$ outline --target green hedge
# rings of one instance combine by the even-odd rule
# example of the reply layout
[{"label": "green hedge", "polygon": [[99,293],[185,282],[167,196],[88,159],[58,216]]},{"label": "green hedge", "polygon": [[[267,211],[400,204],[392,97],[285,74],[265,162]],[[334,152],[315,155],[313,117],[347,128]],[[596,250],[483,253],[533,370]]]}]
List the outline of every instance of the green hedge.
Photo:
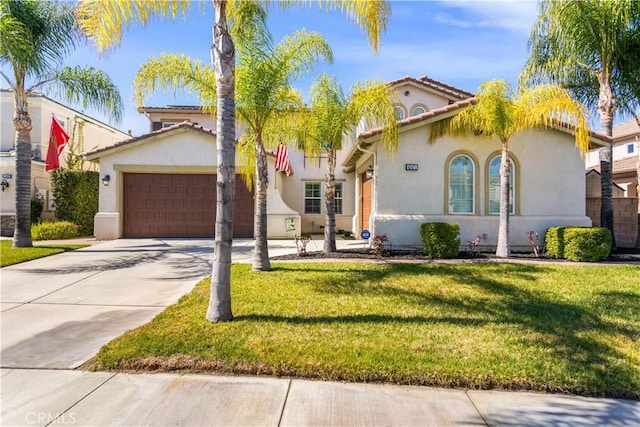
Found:
[{"label": "green hedge", "polygon": [[545,246],[546,254],[552,257],[557,258],[564,258],[564,238],[565,230],[570,227],[564,226],[554,226],[548,228],[545,237]]},{"label": "green hedge", "polygon": [[69,170],[65,169],[57,169],[52,173],[51,177],[56,206],[56,218],[59,220],[72,222],[78,225],[80,235],[93,235],[94,227],[94,218],[98,210],[99,185],[100,181],[98,172],[92,171]]},{"label": "green hedge", "polygon": [[545,238],[545,242],[547,255],[559,258],[564,258],[572,261],[591,262],[605,259],[609,256],[612,241],[610,232],[607,228],[593,227],[574,227],[566,226],[564,227],[550,227],[547,232]]},{"label": "green hedge", "polygon": [[32,240],[36,241],[43,240],[56,240],[74,238],[79,236],[79,228],[76,224],[66,221],[58,221],[56,222],[45,222],[32,225],[31,232]]},{"label": "green hedge", "polygon": [[420,225],[420,232],[424,246],[424,253],[429,256],[435,258],[453,258],[457,256],[459,252],[460,242],[459,233],[459,225],[455,223],[431,222],[433,223],[424,223]]}]

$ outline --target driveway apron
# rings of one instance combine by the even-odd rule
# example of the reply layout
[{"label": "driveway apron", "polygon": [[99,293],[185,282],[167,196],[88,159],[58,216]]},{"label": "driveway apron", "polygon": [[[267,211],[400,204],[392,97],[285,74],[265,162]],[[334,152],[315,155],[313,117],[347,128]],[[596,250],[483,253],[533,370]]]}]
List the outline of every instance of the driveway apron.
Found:
[{"label": "driveway apron", "polygon": [[100,243],[83,249],[3,268],[1,272],[1,303],[2,315],[1,367],[6,368],[43,368],[72,369],[78,367],[95,355],[102,345],[130,329],[147,322],[190,290],[202,278],[211,273],[212,240],[139,239],[135,240],[117,240]]}]

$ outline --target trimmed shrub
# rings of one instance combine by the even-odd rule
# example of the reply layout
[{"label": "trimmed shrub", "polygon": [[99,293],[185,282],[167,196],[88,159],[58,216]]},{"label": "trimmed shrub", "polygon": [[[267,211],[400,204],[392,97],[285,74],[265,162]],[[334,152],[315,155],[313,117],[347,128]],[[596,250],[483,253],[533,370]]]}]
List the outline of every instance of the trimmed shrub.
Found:
[{"label": "trimmed shrub", "polygon": [[37,199],[32,199],[31,201],[31,205],[30,216],[31,224],[36,224],[40,222],[41,221],[41,217],[43,210],[43,202]]},{"label": "trimmed shrub", "polygon": [[612,241],[609,229],[598,227],[592,228],[588,227],[582,228],[576,227],[572,227],[565,230],[564,258],[573,261],[590,262],[599,261],[605,259],[609,256]]},{"label": "trimmed shrub", "polygon": [[564,258],[572,261],[589,262],[602,260],[607,258],[610,252],[611,244],[611,234],[608,229],[596,227],[580,227],[563,226],[559,227],[550,227],[547,231],[545,238],[546,251],[547,255],[557,258]]},{"label": "trimmed shrub", "polygon": [[68,221],[77,224],[81,235],[92,235],[94,226],[94,218],[98,210],[99,186],[100,181],[98,172],[78,170],[57,169],[52,173],[51,178],[56,207],[56,219],[63,221]]},{"label": "trimmed shrub", "polygon": [[545,249],[547,255],[556,258],[564,258],[564,236],[565,230],[570,227],[564,226],[552,226],[554,227],[549,227],[545,235]]},{"label": "trimmed shrub", "polygon": [[459,252],[460,242],[460,238],[459,225],[455,223],[431,222],[433,223],[424,223],[420,225],[420,232],[424,246],[424,253],[429,256],[435,258],[453,258],[457,256]]},{"label": "trimmed shrub", "polygon": [[76,224],[66,221],[58,221],[56,222],[45,222],[32,225],[31,230],[31,236],[34,241],[45,240],[57,240],[74,238],[79,236],[79,228]]}]

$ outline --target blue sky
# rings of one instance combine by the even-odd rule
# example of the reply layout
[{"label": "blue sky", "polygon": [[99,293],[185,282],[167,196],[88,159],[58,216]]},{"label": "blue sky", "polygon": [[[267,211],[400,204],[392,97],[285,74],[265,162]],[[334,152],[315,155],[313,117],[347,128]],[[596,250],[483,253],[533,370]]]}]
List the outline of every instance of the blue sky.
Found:
[{"label": "blue sky", "polygon": [[[269,27],[277,42],[285,35],[302,28],[321,33],[326,37],[334,52],[334,63],[319,65],[308,78],[293,83],[306,94],[311,82],[316,76],[325,71],[335,75],[346,92],[358,80],[368,79],[393,80],[409,75],[416,77],[425,75],[448,84],[473,92],[481,82],[500,77],[514,84],[527,56],[527,43],[529,32],[537,14],[537,2],[526,0],[511,1],[393,1],[391,18],[386,31],[382,36],[379,52],[374,55],[363,32],[338,11],[320,11],[316,9],[299,9],[282,12],[277,6],[269,10]],[[145,27],[135,26],[125,32],[121,45],[99,58],[93,46],[83,46],[67,59],[67,65],[90,65],[106,71],[118,86],[125,103],[125,116],[122,123],[114,125],[124,131],[131,130],[135,136],[146,133],[149,127],[147,119],[136,111],[136,106],[131,94],[131,83],[138,69],[149,57],[165,52],[184,54],[210,63],[211,28],[213,21],[213,9],[207,0],[204,14],[200,14],[196,4],[185,19],[155,22]],[[147,99],[146,106],[197,105],[196,97],[183,93],[159,93]],[[85,112],[106,122],[104,117],[93,111]]]}]

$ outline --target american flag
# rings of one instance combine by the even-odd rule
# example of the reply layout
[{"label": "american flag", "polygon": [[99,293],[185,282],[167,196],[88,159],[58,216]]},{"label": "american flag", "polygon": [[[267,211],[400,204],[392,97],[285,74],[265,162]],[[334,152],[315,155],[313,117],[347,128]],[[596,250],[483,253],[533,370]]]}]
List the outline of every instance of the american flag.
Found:
[{"label": "american flag", "polygon": [[287,147],[283,144],[279,144],[275,152],[275,166],[276,170],[280,170],[286,173],[288,177],[291,173],[291,169],[289,160]]}]

